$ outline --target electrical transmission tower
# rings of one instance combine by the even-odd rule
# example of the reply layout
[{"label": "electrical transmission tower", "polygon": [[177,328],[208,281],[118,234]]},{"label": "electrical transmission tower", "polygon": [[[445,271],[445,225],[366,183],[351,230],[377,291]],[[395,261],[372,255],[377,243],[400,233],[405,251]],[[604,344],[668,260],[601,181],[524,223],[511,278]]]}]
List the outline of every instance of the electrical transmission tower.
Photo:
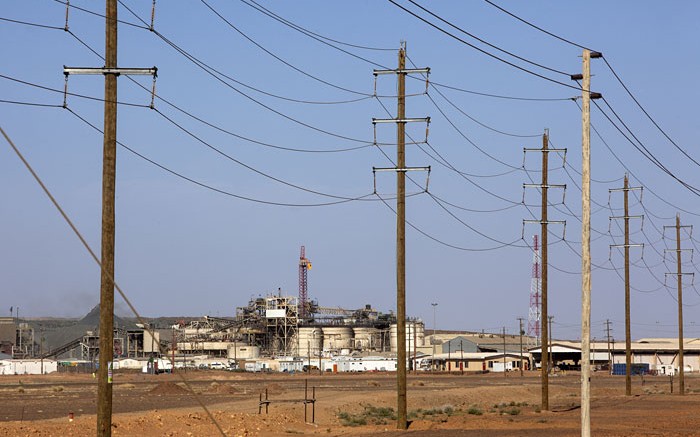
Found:
[{"label": "electrical transmission tower", "polygon": [[527,344],[528,348],[537,347],[540,343],[541,304],[541,271],[539,245],[538,235],[533,235],[533,261],[530,294],[530,303],[528,317]]},{"label": "electrical transmission tower", "polygon": [[312,267],[311,261],[305,257],[305,246],[301,246],[299,264],[299,315],[300,319],[306,319],[309,313],[308,292],[308,272]]}]

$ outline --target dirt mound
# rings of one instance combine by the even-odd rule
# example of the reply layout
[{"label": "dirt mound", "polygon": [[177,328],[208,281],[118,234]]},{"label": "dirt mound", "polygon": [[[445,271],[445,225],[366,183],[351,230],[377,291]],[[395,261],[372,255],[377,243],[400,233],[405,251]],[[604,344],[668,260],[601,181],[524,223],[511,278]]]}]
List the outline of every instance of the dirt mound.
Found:
[{"label": "dirt mound", "polygon": [[273,394],[280,394],[286,392],[285,388],[281,385],[277,383],[272,383],[267,385],[266,386],[266,387],[268,394],[272,395]]},{"label": "dirt mound", "polygon": [[234,394],[239,391],[231,384],[221,384],[216,382],[212,382],[207,392],[209,393],[230,394]]},{"label": "dirt mound", "polygon": [[182,394],[189,393],[187,389],[184,388],[177,384],[170,382],[161,382],[149,391],[149,393],[154,394],[160,395],[171,394]]}]

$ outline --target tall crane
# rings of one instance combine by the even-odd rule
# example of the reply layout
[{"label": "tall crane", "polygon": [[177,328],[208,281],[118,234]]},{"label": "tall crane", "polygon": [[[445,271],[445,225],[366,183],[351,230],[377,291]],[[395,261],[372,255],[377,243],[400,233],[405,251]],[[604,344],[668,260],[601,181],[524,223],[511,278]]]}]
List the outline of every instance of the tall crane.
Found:
[{"label": "tall crane", "polygon": [[308,289],[308,272],[312,267],[311,261],[305,257],[305,246],[301,246],[299,265],[299,314],[300,318],[305,319],[309,314]]}]

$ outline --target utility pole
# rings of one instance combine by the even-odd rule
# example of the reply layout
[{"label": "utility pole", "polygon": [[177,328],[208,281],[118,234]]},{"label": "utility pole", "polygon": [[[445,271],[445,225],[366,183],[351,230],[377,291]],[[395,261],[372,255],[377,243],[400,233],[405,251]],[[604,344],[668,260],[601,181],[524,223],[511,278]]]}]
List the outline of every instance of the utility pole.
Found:
[{"label": "utility pole", "polygon": [[405,172],[411,170],[429,170],[429,168],[407,168],[405,162],[405,126],[407,122],[420,121],[429,122],[429,118],[419,119],[406,119],[405,114],[405,102],[406,98],[405,85],[406,75],[410,73],[428,74],[430,69],[405,69],[406,52],[405,41],[402,45],[398,53],[398,68],[394,70],[374,70],[375,77],[380,74],[396,74],[398,79],[397,108],[397,115],[395,119],[373,119],[373,124],[380,123],[396,123],[397,129],[397,158],[396,167],[379,169],[373,168],[375,175],[377,170],[384,171],[394,171],[397,175],[397,204],[396,208],[397,222],[396,252],[397,312],[397,429],[406,430],[408,426],[407,417],[406,346],[405,279]]},{"label": "utility pole", "polygon": [[117,77],[121,74],[137,75],[141,74],[152,75],[155,81],[157,68],[141,69],[119,69],[117,62],[117,37],[118,23],[117,16],[118,0],[106,0],[105,25],[105,63],[103,68],[77,68],[63,67],[67,82],[69,74],[96,74],[104,76],[105,84],[104,108],[102,204],[101,263],[100,300],[99,355],[97,415],[97,436],[111,436],[112,402],[112,375],[114,312],[114,257],[115,235],[115,195],[116,173],[117,107]]},{"label": "utility pole", "polygon": [[591,83],[590,66],[590,59],[599,58],[603,55],[599,52],[593,52],[588,49],[584,49],[582,59],[582,74],[571,75],[572,80],[582,80],[582,206],[582,265],[581,273],[582,277],[581,348],[581,437],[590,437],[591,433],[590,424],[590,379],[591,375],[590,354],[591,281],[590,223],[591,221],[590,194],[590,100],[602,97],[599,93],[591,93],[590,88]]},{"label": "utility pole", "polygon": [[[683,323],[683,310],[682,291],[683,287],[682,280],[682,275],[694,275],[694,273],[682,273],[682,254],[680,234],[681,228],[693,228],[690,225],[681,226],[680,221],[680,214],[677,214],[675,227],[676,235],[676,253],[677,271],[675,274],[677,277],[677,290],[678,312],[678,336],[679,350],[678,354],[679,360],[679,395],[685,395],[684,382],[684,346]],[[664,230],[671,227],[672,226],[664,226]],[[665,252],[670,250],[666,249]]]},{"label": "utility pole", "polygon": [[549,132],[546,128],[542,138],[542,149],[524,149],[525,154],[529,151],[537,151],[542,153],[542,175],[541,184],[524,184],[523,188],[533,187],[541,189],[541,220],[537,221],[533,220],[524,220],[523,223],[539,223],[541,227],[542,253],[541,272],[541,318],[544,322],[541,327],[541,410],[549,410],[548,370],[550,358],[547,346],[548,342],[549,334],[547,326],[548,308],[548,223],[558,223],[566,225],[564,221],[548,221],[548,188],[558,188],[565,189],[567,185],[548,185],[548,158],[550,152],[562,152],[566,153],[566,149],[549,149]]},{"label": "utility pole", "polygon": [[436,333],[436,308],[438,304],[439,303],[430,303],[433,308],[433,335],[431,339],[432,349],[432,364],[433,370],[437,370],[435,368],[435,357],[436,349],[435,351],[436,341],[435,337]]},{"label": "utility pole", "polygon": [[523,333],[524,335],[523,326],[523,319],[524,318],[520,317],[518,319],[519,323],[519,327],[520,347],[520,376],[522,377],[524,376],[523,361]]},{"label": "utility pole", "polygon": [[[621,246],[624,247],[625,267],[624,279],[625,281],[625,326],[626,348],[626,369],[625,392],[626,396],[632,396],[631,369],[632,365],[631,348],[631,332],[630,303],[630,247],[644,247],[643,243],[631,245],[629,239],[630,235],[629,226],[629,219],[634,218],[644,219],[642,215],[630,216],[629,211],[629,190],[642,190],[642,187],[630,188],[627,173],[624,178],[624,185],[622,189],[624,198],[624,214],[622,217],[616,216],[610,217],[610,220],[624,218],[624,244]],[[612,189],[608,192],[621,191],[618,189]],[[613,245],[610,247],[620,247],[620,245]]]},{"label": "utility pole", "polygon": [[611,327],[610,329],[611,322],[608,318],[605,323],[606,325],[606,329],[607,347],[609,359],[609,369],[611,374],[612,374],[613,368],[613,363],[611,349]]},{"label": "utility pole", "polygon": [[548,361],[548,371],[552,372],[551,371],[553,367],[552,350],[552,322],[554,317],[552,316],[548,316],[549,334],[548,355],[550,361]]},{"label": "utility pole", "polygon": [[503,361],[504,369],[503,367],[504,377],[506,377],[506,330],[504,326],[502,331],[503,335]]}]

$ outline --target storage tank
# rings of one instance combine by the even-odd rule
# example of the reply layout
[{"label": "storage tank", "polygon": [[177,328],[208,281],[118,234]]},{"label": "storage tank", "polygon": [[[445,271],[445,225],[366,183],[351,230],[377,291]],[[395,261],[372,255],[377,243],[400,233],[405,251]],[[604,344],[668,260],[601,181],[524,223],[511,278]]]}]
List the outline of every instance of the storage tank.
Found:
[{"label": "storage tank", "polygon": [[379,329],[371,327],[354,327],[354,343],[355,349],[362,350],[379,350],[381,347],[381,338]]},{"label": "storage tank", "polygon": [[[419,347],[424,346],[425,341],[424,324],[420,321],[414,322],[406,322],[406,351],[413,351],[414,347]],[[397,352],[398,348],[397,333],[397,324],[390,324],[390,347],[392,352]],[[415,343],[413,342],[415,337]]]},{"label": "storage tank", "polygon": [[330,327],[322,327],[323,335],[323,350],[338,350],[352,347],[353,331],[351,327],[347,326],[334,326]]},{"label": "storage tank", "polygon": [[321,327],[300,327],[297,334],[298,342],[297,354],[301,357],[305,357],[309,355],[314,356],[318,356],[323,347],[323,333]]},{"label": "storage tank", "polygon": [[251,346],[246,344],[240,343],[235,343],[228,346],[227,351],[227,355],[229,359],[244,360],[251,359],[255,359],[259,358],[260,354],[260,348],[257,346]]}]

